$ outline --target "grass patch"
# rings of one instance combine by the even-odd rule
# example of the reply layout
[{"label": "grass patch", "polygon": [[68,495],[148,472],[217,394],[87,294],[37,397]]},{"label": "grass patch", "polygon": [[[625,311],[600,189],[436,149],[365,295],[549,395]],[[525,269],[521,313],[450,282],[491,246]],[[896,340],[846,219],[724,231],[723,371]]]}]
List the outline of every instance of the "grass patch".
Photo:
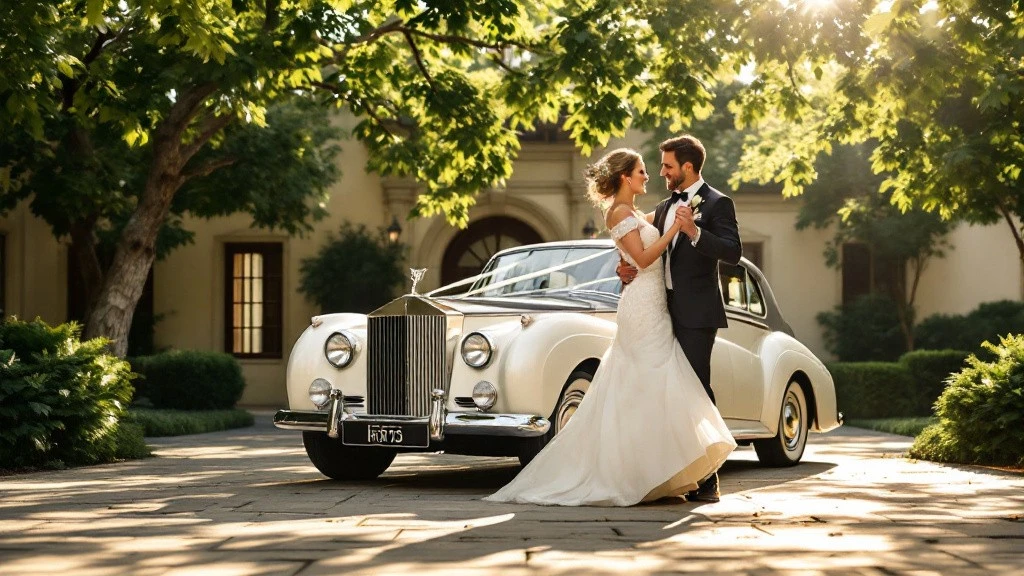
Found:
[{"label": "grass patch", "polygon": [[937,422],[937,418],[930,416],[928,417],[911,417],[895,418],[873,419],[850,419],[845,421],[846,425],[894,434],[906,436],[915,437],[926,427]]},{"label": "grass patch", "polygon": [[173,436],[204,433],[251,426],[254,422],[253,415],[242,409],[191,411],[157,409],[129,408],[127,420],[143,426],[145,437]]}]

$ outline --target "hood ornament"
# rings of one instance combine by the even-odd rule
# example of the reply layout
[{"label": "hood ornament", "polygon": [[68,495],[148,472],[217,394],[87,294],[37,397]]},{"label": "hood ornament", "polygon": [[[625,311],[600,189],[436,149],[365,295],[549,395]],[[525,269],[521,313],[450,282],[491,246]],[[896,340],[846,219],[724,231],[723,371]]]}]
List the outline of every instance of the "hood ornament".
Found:
[{"label": "hood ornament", "polygon": [[424,268],[418,269],[410,268],[410,271],[412,282],[411,294],[418,295],[417,286],[425,274],[428,268]]}]

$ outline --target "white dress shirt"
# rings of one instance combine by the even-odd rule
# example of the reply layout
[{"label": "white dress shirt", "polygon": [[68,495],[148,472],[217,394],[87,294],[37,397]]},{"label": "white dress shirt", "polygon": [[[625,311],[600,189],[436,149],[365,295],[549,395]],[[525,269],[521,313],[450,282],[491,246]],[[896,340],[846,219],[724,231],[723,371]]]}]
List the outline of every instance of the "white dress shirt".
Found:
[{"label": "white dress shirt", "polygon": [[[704,181],[701,177],[681,192],[686,195],[685,198],[681,198],[667,208],[668,210],[662,231],[663,235],[670,229],[674,222],[676,209],[685,202],[688,205],[698,190],[704,185]],[[671,240],[666,259],[665,278],[665,283],[668,290],[673,288],[670,272],[671,268],[671,253],[678,239],[678,234]]]}]

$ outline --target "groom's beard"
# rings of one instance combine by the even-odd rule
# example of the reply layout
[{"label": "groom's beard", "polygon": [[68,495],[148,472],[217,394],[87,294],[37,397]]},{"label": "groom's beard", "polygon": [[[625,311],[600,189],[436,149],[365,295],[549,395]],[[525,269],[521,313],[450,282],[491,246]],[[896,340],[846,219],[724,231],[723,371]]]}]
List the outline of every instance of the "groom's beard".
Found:
[{"label": "groom's beard", "polygon": [[682,178],[677,179],[672,179],[668,181],[668,188],[669,192],[679,190],[683,182]]}]

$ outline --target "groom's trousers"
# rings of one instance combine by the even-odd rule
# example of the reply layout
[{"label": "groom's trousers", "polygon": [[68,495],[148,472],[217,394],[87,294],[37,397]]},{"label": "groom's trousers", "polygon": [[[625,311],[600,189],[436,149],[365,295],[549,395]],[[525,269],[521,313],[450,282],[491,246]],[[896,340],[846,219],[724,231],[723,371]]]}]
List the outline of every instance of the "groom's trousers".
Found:
[{"label": "groom's trousers", "polygon": [[684,353],[713,404],[715,403],[715,396],[710,384],[711,376],[711,356],[718,328],[687,328],[679,325],[673,317],[673,328],[674,334]]}]

